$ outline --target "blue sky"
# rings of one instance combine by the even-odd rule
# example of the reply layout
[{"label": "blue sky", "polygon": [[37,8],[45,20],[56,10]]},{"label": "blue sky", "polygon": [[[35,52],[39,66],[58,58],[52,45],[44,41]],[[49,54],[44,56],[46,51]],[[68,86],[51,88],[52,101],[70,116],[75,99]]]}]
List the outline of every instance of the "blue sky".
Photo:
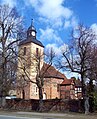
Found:
[{"label": "blue sky", "polygon": [[19,12],[24,18],[25,27],[27,28],[30,26],[32,17],[34,20],[34,26],[36,27],[37,33],[37,39],[41,41],[44,45],[46,48],[53,47],[57,53],[60,53],[60,49],[70,43],[70,32],[72,28],[76,27],[79,23],[83,23],[86,26],[93,28],[93,29],[97,34],[97,0],[0,0],[0,4],[4,4],[8,3],[10,7],[14,7],[15,6]]},{"label": "blue sky", "polygon": [[87,26],[93,27],[96,31],[97,29],[97,0],[0,0],[0,4],[8,3],[11,6],[9,7],[13,7],[15,6],[19,12],[24,18],[25,27],[28,28],[31,23],[31,20],[33,17],[34,21],[34,26],[36,27],[37,33],[37,39],[41,41],[45,46],[45,47],[49,45],[50,47],[50,45],[55,47],[55,46],[59,48],[60,47],[64,44],[69,44],[70,32],[72,28],[77,26],[78,23],[82,23]]}]

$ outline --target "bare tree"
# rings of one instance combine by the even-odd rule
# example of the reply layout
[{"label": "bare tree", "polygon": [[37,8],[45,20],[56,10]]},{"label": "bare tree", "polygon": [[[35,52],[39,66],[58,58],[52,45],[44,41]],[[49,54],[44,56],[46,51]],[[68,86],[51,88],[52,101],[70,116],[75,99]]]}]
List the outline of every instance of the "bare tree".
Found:
[{"label": "bare tree", "polygon": [[94,80],[96,81],[97,79],[97,54],[96,56],[97,52],[97,46],[95,44],[94,47],[91,48],[92,52],[91,53],[91,61],[89,62],[91,69],[87,74],[89,75],[87,75],[89,79]]},{"label": "bare tree", "polygon": [[63,52],[62,63],[59,64],[61,64],[61,68],[63,68],[67,69],[72,72],[74,72],[80,74],[81,78],[82,86],[82,96],[84,97],[86,94],[85,85],[85,81],[87,77],[87,71],[88,73],[91,69],[90,65],[91,59],[92,49],[94,46],[95,35],[90,28],[88,28],[82,25],[79,25],[77,29],[73,30],[71,35],[72,37],[71,42],[72,40],[72,44],[69,45],[68,50]]},{"label": "bare tree", "polygon": [[86,90],[88,95],[90,98],[90,112],[93,112],[94,110],[95,104],[94,106],[95,95],[94,91],[95,93],[95,88],[97,80],[97,47],[95,44],[93,48],[92,46],[91,58],[89,63],[90,67],[90,69],[87,73],[87,78],[88,76],[89,81],[86,86]]},{"label": "bare tree", "polygon": [[[14,52],[16,51],[16,49],[17,43],[19,39],[17,41],[17,34],[20,33],[20,29],[22,28],[22,19],[19,15],[16,10],[16,8],[11,8],[7,5],[0,5],[0,61],[1,59],[0,64],[0,92],[1,98],[6,96],[7,91],[8,93],[9,87],[10,87],[8,82],[12,83],[10,82],[13,81],[9,79],[13,79],[13,76],[16,76],[14,71],[10,70],[13,67],[12,64],[16,65],[15,59],[16,59]],[[14,68],[15,70],[15,65]]]}]

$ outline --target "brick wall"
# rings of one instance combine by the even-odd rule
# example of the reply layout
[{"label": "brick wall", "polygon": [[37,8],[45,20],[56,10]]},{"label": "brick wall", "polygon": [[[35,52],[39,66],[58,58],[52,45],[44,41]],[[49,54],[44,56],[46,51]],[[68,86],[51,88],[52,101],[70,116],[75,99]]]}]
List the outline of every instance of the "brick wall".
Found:
[{"label": "brick wall", "polygon": [[[43,110],[44,112],[53,111],[59,111],[61,112],[72,111],[76,112],[83,111],[82,100],[65,100],[57,99],[53,99],[51,100],[43,100],[43,105],[44,103],[43,107],[44,105]],[[13,99],[9,100],[6,100],[6,104],[5,108],[11,110],[9,109],[13,110],[17,110],[32,111],[38,111],[38,108],[39,100],[35,100],[33,99],[29,100],[17,99]]]},{"label": "brick wall", "polygon": [[60,99],[60,91],[58,91],[58,84],[61,84],[63,80],[62,79],[54,78],[46,78],[46,80],[44,82],[44,86],[43,86],[45,94],[46,94],[46,99],[53,99],[57,98]]}]

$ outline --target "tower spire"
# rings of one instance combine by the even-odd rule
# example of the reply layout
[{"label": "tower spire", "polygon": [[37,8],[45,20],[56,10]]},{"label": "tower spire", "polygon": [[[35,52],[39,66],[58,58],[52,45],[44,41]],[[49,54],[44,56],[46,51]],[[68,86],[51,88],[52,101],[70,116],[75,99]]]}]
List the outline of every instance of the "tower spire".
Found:
[{"label": "tower spire", "polygon": [[36,38],[36,33],[37,33],[35,28],[33,24],[33,19],[31,19],[31,24],[27,31],[27,37],[29,37],[33,36],[33,38]]},{"label": "tower spire", "polygon": [[33,17],[31,20],[31,26],[33,26]]}]

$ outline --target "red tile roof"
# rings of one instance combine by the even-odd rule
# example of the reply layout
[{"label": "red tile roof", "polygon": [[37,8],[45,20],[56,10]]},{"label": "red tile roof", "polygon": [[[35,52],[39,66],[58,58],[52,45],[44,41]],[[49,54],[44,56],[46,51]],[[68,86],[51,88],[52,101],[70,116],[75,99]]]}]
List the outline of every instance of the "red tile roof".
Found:
[{"label": "red tile roof", "polygon": [[47,78],[56,78],[63,79],[67,79],[66,76],[54,68],[54,66],[50,66],[49,64],[44,63],[44,64],[41,71],[41,76],[42,76],[44,72],[44,77]]},{"label": "red tile roof", "polygon": [[70,85],[71,84],[71,80],[69,79],[65,80],[60,84],[64,85],[62,84],[66,85]]},{"label": "red tile roof", "polygon": [[81,86],[81,81],[80,80],[76,80],[76,79],[72,77],[71,79],[67,79],[66,81],[66,79],[60,84],[63,85],[71,85],[71,83],[75,83],[75,86]]}]

